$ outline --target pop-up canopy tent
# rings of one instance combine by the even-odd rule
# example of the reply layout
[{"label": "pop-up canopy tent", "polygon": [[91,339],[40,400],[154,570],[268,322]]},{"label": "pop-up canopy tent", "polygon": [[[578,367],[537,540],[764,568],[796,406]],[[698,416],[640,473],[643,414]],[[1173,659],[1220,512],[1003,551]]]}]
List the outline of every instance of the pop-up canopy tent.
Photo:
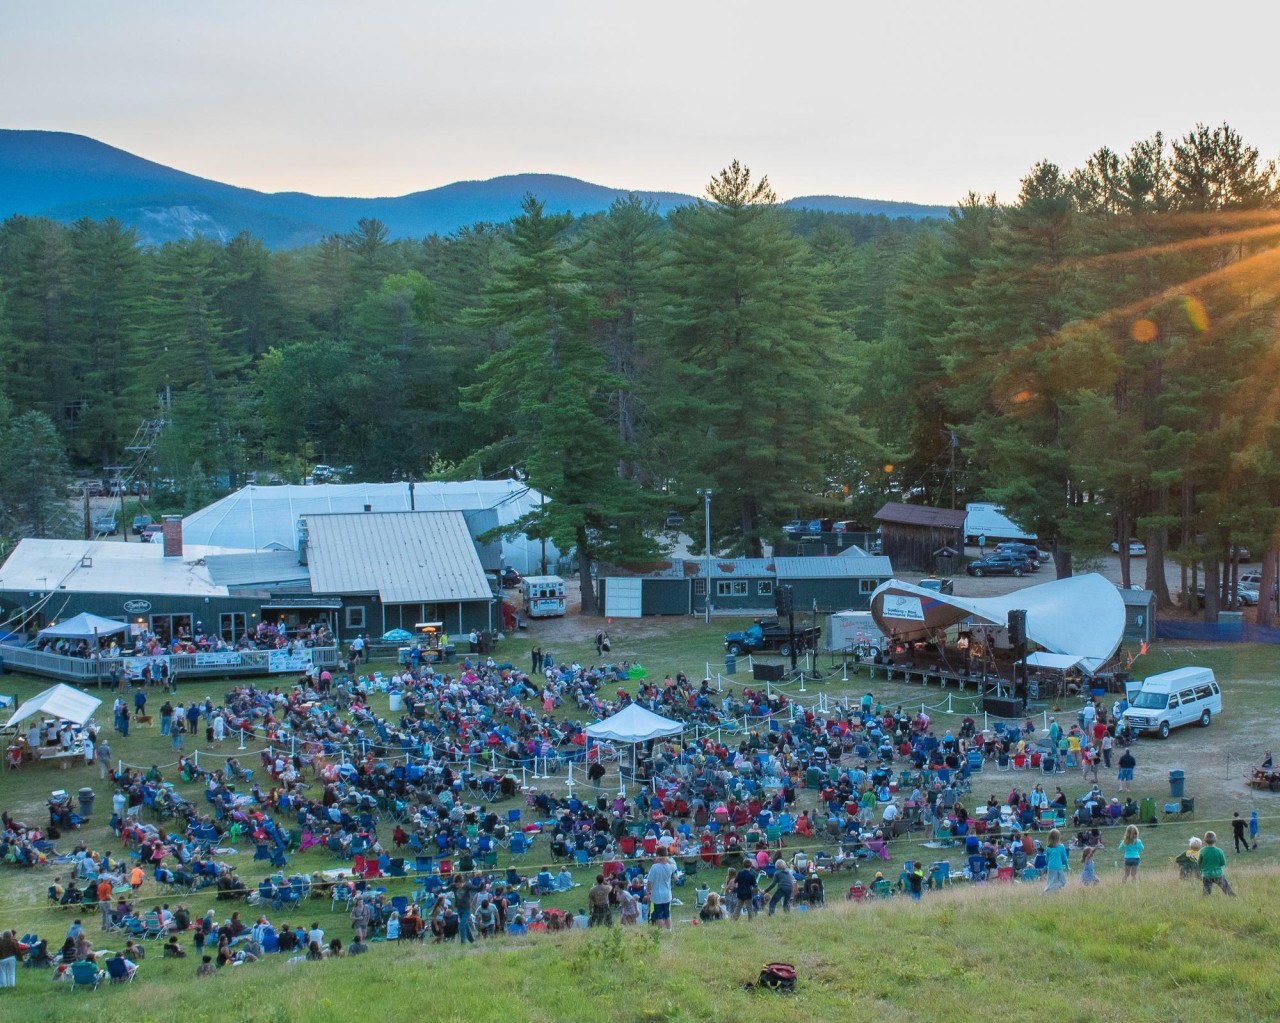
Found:
[{"label": "pop-up canopy tent", "polygon": [[[681,733],[685,729],[681,723],[661,716],[633,703],[622,710],[601,721],[588,726],[585,730],[588,737],[594,741],[609,740],[629,744],[632,748],[632,770],[635,775],[635,746],[640,743]],[[621,770],[619,776],[620,793],[624,790]]]},{"label": "pop-up canopy tent", "polygon": [[590,739],[609,740],[633,744],[681,733],[684,727],[681,723],[661,716],[632,703],[622,710],[604,720],[588,726],[585,730]]},{"label": "pop-up canopy tent", "polygon": [[41,714],[82,725],[88,722],[103,701],[67,685],[59,684],[22,703],[4,727],[11,727],[34,715]]},{"label": "pop-up canopy tent", "polygon": [[48,638],[85,639],[85,640],[108,636],[127,631],[130,626],[126,623],[83,612],[64,622],[39,630],[38,636]]},{"label": "pop-up canopy tent", "polygon": [[943,593],[893,579],[879,586],[871,596],[871,613],[882,632],[907,640],[924,639],[952,625],[968,620],[987,625],[1006,627],[1010,610],[1025,609],[1027,638],[1052,654],[1072,655],[1086,672],[1093,674],[1114,655],[1122,639],[1125,622],[1124,603],[1115,585],[1097,573],[1057,580],[992,597],[968,598]]}]

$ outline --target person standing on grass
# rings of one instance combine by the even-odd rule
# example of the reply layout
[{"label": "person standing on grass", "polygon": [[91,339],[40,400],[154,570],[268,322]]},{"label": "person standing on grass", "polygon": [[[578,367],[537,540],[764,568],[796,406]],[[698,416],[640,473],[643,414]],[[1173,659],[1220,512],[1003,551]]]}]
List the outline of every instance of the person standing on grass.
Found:
[{"label": "person standing on grass", "polygon": [[1100,882],[1096,872],[1095,859],[1099,846],[1085,846],[1082,851],[1081,883],[1087,887],[1092,887]]},{"label": "person standing on grass", "polygon": [[16,988],[16,966],[23,956],[22,948],[13,930],[5,930],[0,935],[0,988]]},{"label": "person standing on grass", "polygon": [[1259,827],[1258,813],[1256,809],[1252,809],[1248,826],[1251,846],[1251,849],[1257,850],[1258,846],[1257,842]]},{"label": "person standing on grass", "polygon": [[660,848],[659,854],[650,868],[646,878],[646,886],[651,905],[650,921],[668,931],[672,929],[671,916],[672,888],[676,872],[674,864],[665,851]]},{"label": "person standing on grass", "polygon": [[1048,834],[1045,852],[1045,860],[1047,882],[1044,892],[1048,893],[1065,888],[1068,862],[1068,850],[1062,843],[1060,831],[1055,827]]},{"label": "person standing on grass", "polygon": [[1218,887],[1227,895],[1233,898],[1236,894],[1224,875],[1226,856],[1218,846],[1216,833],[1208,830],[1203,837],[1204,844],[1200,852],[1199,860],[1204,896],[1210,895],[1213,887]]},{"label": "person standing on grass", "polygon": [[1118,791],[1132,791],[1132,784],[1134,777],[1134,769],[1136,765],[1136,761],[1130,749],[1125,749],[1118,761]]},{"label": "person standing on grass", "polygon": [[1239,811],[1234,811],[1232,817],[1231,823],[1234,845],[1234,851],[1239,854],[1243,845],[1244,851],[1250,851],[1248,838],[1246,836],[1247,823],[1240,815]]},{"label": "person standing on grass", "polygon": [[1139,831],[1136,825],[1130,824],[1126,829],[1124,836],[1118,847],[1124,858],[1124,866],[1123,881],[1137,880],[1143,844],[1139,836]]}]

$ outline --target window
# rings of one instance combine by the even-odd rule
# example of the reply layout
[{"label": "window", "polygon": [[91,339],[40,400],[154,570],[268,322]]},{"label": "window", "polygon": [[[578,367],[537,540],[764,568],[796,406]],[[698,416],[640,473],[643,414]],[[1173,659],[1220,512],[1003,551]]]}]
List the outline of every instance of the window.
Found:
[{"label": "window", "polygon": [[247,614],[242,612],[233,612],[231,613],[222,613],[220,617],[219,632],[221,638],[229,642],[234,642],[248,630],[247,619]]},{"label": "window", "polygon": [[706,580],[702,579],[694,579],[693,593],[698,596],[706,595]]},{"label": "window", "polygon": [[361,630],[365,628],[365,608],[362,606],[350,606],[345,608],[345,620],[347,629]]},{"label": "window", "polygon": [[746,596],[749,591],[749,585],[747,581],[743,580],[726,580],[717,582],[716,592],[717,596]]},{"label": "window", "polygon": [[773,581],[769,580],[763,580],[758,582],[757,587],[757,593],[762,596],[771,595],[773,594]]},{"label": "window", "polygon": [[864,578],[859,580],[859,594],[869,594],[873,593],[879,584],[878,580]]}]

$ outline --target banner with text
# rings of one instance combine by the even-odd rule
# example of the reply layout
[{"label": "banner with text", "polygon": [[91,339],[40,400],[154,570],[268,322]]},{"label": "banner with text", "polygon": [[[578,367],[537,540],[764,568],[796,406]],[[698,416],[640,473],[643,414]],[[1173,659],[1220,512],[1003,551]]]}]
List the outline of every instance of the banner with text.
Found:
[{"label": "banner with text", "polygon": [[271,673],[290,672],[301,672],[306,670],[312,665],[312,652],[308,649],[292,652],[286,649],[270,651],[268,661],[268,668]]}]

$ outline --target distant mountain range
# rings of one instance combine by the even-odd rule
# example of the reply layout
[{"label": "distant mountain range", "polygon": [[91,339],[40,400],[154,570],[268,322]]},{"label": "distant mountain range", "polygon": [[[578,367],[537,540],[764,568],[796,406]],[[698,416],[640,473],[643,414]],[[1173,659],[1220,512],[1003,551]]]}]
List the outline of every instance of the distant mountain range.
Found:
[{"label": "distant mountain range", "polygon": [[[321,197],[298,192],[264,193],[199,177],[142,158],[84,136],[59,132],[0,129],[0,220],[16,214],[43,216],[61,222],[112,217],[135,227],[144,243],[157,243],[201,234],[225,240],[246,230],[274,249],[309,244],[327,235],[349,231],[364,216],[381,220],[393,238],[446,234],[476,222],[505,222],[518,212],[523,195],[532,191],[551,211],[584,214],[602,211],[627,191],[553,174],[516,174],[483,181],[465,181],[397,197],[375,198]],[[924,219],[947,216],[947,207],[834,196],[808,196],[786,201],[789,208]],[[667,192],[637,192],[663,212],[695,201],[693,196]]]}]

